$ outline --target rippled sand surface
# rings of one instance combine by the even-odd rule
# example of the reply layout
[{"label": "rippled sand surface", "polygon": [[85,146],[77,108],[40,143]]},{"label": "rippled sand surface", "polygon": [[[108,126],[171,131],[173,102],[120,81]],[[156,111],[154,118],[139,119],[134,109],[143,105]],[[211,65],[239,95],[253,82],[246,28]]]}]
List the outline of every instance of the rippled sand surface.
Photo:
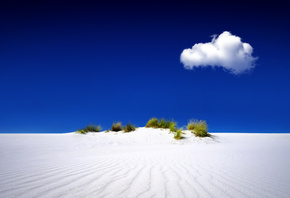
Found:
[{"label": "rippled sand surface", "polygon": [[258,197],[275,197],[286,198],[290,197],[290,134],[245,134],[213,133],[212,138],[197,138],[187,131],[183,139],[178,141],[173,139],[173,135],[167,130],[139,128],[134,132],[128,133],[117,132],[101,133],[91,133],[84,135],[72,133],[64,134],[0,134],[0,197],[25,197],[29,198],[50,197],[166,197]]}]

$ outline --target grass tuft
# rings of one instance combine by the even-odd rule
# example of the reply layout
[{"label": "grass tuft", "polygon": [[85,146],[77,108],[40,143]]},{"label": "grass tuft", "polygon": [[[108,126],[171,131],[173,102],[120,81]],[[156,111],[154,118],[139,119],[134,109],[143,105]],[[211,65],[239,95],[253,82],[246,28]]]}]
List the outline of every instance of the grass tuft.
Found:
[{"label": "grass tuft", "polygon": [[159,123],[157,118],[152,118],[147,122],[146,127],[157,128],[159,128]]},{"label": "grass tuft", "polygon": [[159,120],[156,118],[152,118],[147,122],[146,127],[158,128],[167,129],[171,130],[170,131],[170,133],[174,133],[174,138],[177,139],[177,140],[182,138],[182,128],[177,128],[177,124],[174,120],[170,121],[163,118]]},{"label": "grass tuft", "polygon": [[135,131],[136,127],[132,124],[130,122],[126,125],[125,125],[124,129],[123,127],[124,132],[128,132]]},{"label": "grass tuft", "polygon": [[178,140],[182,138],[182,128],[178,129],[176,129],[176,131],[174,133],[174,139]]},{"label": "grass tuft", "polygon": [[79,129],[78,128],[77,133],[82,134],[86,134],[88,132],[83,129]]},{"label": "grass tuft", "polygon": [[89,132],[100,132],[101,128],[99,124],[98,126],[94,125],[91,124],[82,129],[78,129],[77,132],[77,133],[84,134],[88,133]]},{"label": "grass tuft", "polygon": [[171,130],[169,131],[173,131],[176,125],[176,122],[167,120],[163,118],[159,120],[156,118],[152,118],[147,122],[146,127],[156,128],[169,129]]},{"label": "grass tuft", "polygon": [[111,127],[111,131],[113,131],[117,132],[122,130],[122,123],[120,122],[114,122]]},{"label": "grass tuft", "polygon": [[169,128],[171,133],[172,132],[173,132],[177,130],[176,125],[178,124],[172,120],[170,123]]},{"label": "grass tuft", "polygon": [[165,128],[170,128],[171,121],[165,120],[163,117],[159,122],[159,128],[162,128],[167,129]]},{"label": "grass tuft", "polygon": [[206,121],[199,120],[201,121],[195,120],[193,120],[188,123],[187,128],[189,130],[197,136],[200,137],[209,137],[210,135],[207,130],[208,130],[208,128],[206,122]]}]

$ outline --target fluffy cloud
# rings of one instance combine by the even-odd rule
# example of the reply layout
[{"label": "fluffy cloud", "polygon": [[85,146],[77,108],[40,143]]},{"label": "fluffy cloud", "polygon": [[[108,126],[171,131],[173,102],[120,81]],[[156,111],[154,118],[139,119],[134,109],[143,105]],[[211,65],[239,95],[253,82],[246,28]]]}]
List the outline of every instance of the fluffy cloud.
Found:
[{"label": "fluffy cloud", "polygon": [[194,45],[191,49],[184,49],[180,56],[180,60],[184,65],[185,69],[192,69],[195,67],[202,67],[213,66],[222,67],[226,70],[234,74],[240,74],[251,69],[255,67],[255,62],[257,58],[252,56],[253,49],[250,44],[242,42],[240,37],[231,34],[230,32],[224,31],[220,36],[214,35],[212,41],[208,43],[198,43]]}]

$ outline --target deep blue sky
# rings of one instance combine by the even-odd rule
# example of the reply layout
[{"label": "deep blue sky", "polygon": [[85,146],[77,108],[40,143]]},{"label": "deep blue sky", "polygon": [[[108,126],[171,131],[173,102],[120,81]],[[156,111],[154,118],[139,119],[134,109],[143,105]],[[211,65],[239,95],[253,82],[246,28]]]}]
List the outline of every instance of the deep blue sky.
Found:
[{"label": "deep blue sky", "polygon": [[[104,130],[109,128],[113,121],[131,122],[139,126],[144,126],[150,117],[156,116],[175,119],[181,127],[191,118],[207,120],[210,132],[290,132],[290,66],[289,53],[290,17],[289,10],[284,1],[275,1],[271,3],[256,1],[238,3],[234,1],[186,1],[173,2],[155,1],[116,2],[112,1],[93,2],[85,1],[39,1],[35,2],[29,1],[22,2],[14,1],[0,5],[0,126],[0,133],[29,132],[71,132],[90,123],[101,124]],[[196,69],[192,71],[184,69],[179,59],[183,49],[192,47],[196,43],[210,42],[212,34],[219,34],[224,31],[229,31],[251,45],[254,49],[253,55],[259,57],[256,67],[249,73],[236,76],[217,68]]]}]

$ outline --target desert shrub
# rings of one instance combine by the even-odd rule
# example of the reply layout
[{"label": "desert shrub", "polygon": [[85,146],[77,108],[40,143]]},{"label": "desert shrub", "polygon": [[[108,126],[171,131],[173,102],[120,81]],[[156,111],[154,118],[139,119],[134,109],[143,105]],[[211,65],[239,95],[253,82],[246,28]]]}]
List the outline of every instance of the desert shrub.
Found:
[{"label": "desert shrub", "polygon": [[111,127],[111,131],[113,131],[117,132],[122,130],[122,123],[120,122],[114,122]]},{"label": "desert shrub", "polygon": [[82,134],[86,134],[88,132],[100,132],[101,128],[102,127],[98,126],[90,124],[91,125],[89,125],[82,129],[78,129],[77,132],[78,133]]},{"label": "desert shrub", "polygon": [[123,127],[124,132],[128,132],[135,131],[136,128],[133,124],[129,123],[126,125],[125,125],[124,129]]},{"label": "desert shrub", "polygon": [[196,136],[201,137],[208,137],[211,135],[207,132],[208,128],[206,122],[201,120],[200,121],[194,120],[192,121],[190,121],[187,126],[188,130],[191,130]]},{"label": "desert shrub", "polygon": [[182,138],[182,128],[178,129],[177,128],[175,132],[174,133],[174,137],[177,141],[178,140]]},{"label": "desert shrub", "polygon": [[159,123],[157,118],[152,118],[147,122],[146,127],[159,128]]}]

